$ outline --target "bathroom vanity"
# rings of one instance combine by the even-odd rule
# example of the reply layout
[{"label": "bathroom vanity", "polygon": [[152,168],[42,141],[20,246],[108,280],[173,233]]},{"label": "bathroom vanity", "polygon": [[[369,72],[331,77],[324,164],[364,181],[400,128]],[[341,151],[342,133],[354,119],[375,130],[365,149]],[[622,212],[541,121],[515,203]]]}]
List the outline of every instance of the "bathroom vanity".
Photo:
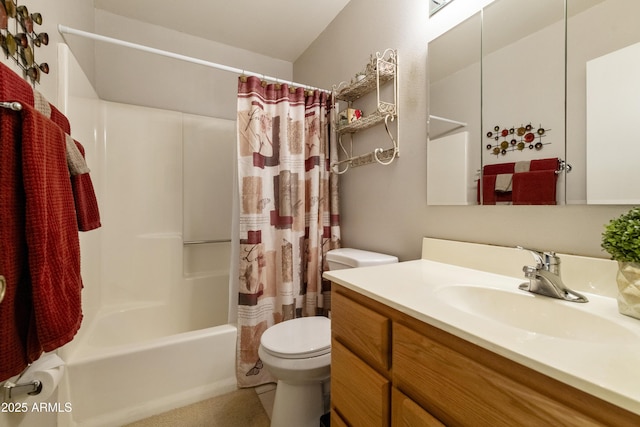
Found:
[{"label": "bathroom vanity", "polygon": [[[521,291],[517,287],[524,280],[515,275],[496,274],[425,259],[398,264],[324,273],[332,282],[332,425],[373,426],[510,425],[640,425],[640,322],[617,313],[616,302],[595,279],[586,281],[582,289],[591,299],[585,304],[563,301]],[[473,250],[496,251],[501,263],[514,261],[516,271],[521,270],[520,260],[528,261],[527,255],[501,248],[476,246]],[[575,266],[567,259],[567,285],[573,286]],[[465,248],[454,248],[457,259],[464,260]],[[615,273],[611,278],[615,287]]]}]

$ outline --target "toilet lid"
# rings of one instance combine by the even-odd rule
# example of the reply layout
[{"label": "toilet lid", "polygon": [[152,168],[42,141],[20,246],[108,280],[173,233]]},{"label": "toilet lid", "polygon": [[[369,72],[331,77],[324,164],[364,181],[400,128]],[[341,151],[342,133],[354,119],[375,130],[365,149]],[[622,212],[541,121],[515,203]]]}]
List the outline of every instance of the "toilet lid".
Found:
[{"label": "toilet lid", "polygon": [[262,334],[261,341],[261,346],[269,353],[280,358],[298,359],[314,357],[329,353],[331,349],[331,334],[330,321],[328,318],[319,316],[292,319],[279,323],[269,328]]}]

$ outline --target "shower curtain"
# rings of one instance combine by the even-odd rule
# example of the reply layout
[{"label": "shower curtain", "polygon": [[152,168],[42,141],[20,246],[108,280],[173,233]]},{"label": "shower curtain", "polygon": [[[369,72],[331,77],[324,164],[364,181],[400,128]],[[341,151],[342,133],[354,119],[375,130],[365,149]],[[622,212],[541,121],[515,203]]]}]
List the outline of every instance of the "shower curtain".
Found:
[{"label": "shower curtain", "polygon": [[239,241],[238,334],[236,373],[239,387],[249,387],[274,381],[259,359],[258,350],[262,333],[269,327],[282,321],[305,316],[326,315],[330,298],[330,284],[322,279],[321,275],[326,266],[325,255],[328,250],[339,247],[340,235],[337,195],[337,175],[329,173],[330,152],[337,153],[335,147],[330,149],[329,137],[330,95],[320,91],[308,91],[283,84],[268,84],[255,77],[241,76],[238,85],[238,183],[240,199],[239,214]]}]

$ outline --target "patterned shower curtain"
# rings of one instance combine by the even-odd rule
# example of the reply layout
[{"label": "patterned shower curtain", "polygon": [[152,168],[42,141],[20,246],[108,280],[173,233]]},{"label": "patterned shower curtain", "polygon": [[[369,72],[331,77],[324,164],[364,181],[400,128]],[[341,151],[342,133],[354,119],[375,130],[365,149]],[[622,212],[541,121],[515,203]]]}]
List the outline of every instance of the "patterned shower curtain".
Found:
[{"label": "patterned shower curtain", "polygon": [[282,321],[305,316],[326,315],[330,301],[330,284],[322,280],[321,275],[326,268],[325,254],[328,250],[339,247],[340,237],[337,190],[337,175],[330,173],[329,160],[331,151],[329,140],[330,95],[320,91],[308,91],[283,84],[268,84],[255,77],[241,76],[238,85],[238,181],[240,198],[239,227],[240,232],[239,261],[238,333],[236,373],[239,387],[249,387],[274,381],[259,359],[258,350],[262,333],[269,327]]}]

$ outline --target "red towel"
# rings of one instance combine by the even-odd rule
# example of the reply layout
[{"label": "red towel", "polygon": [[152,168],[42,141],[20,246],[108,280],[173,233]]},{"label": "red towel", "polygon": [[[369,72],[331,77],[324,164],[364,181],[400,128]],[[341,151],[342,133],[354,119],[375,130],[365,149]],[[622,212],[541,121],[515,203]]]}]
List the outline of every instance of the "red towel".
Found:
[{"label": "red towel", "polygon": [[0,272],[7,281],[6,295],[0,306],[0,382],[19,373],[31,362],[37,359],[43,351],[51,351],[69,342],[78,331],[82,317],[81,302],[80,251],[75,211],[66,159],[64,132],[59,127],[27,105],[23,105],[22,113],[0,108]]},{"label": "red towel", "polygon": [[483,166],[483,175],[496,175],[506,173],[514,173],[515,163],[514,161],[509,163],[491,164]]},{"label": "red towel", "polygon": [[0,101],[9,102],[17,101],[24,105],[24,104],[32,106],[34,105],[34,98],[33,89],[27,81],[22,78],[3,63],[0,63]]},{"label": "red towel", "polygon": [[[49,103],[24,80],[0,62],[0,101],[19,101],[23,107],[22,113],[0,108],[0,274],[5,277],[7,284],[5,298],[0,304],[0,382],[19,373],[31,362],[37,359],[43,351],[51,351],[71,341],[79,328],[82,319],[81,302],[80,252],[77,230],[86,231],[100,226],[99,214],[92,184],[88,174],[70,177],[67,166],[64,134],[70,134],[69,121],[59,110]],[[37,103],[39,113],[32,108]],[[81,145],[74,141],[84,155]]]},{"label": "red towel", "polygon": [[[11,102],[17,101],[24,105],[35,107],[35,99],[34,88],[24,79],[14,72],[8,67],[0,62],[0,101]],[[62,128],[65,133],[70,134],[70,125],[68,119],[54,106],[46,102],[49,112],[47,115],[52,121]],[[44,110],[39,112],[44,114]]]},{"label": "red towel", "polygon": [[[482,179],[483,200],[481,204],[486,205],[495,205],[499,203],[506,203],[511,202],[512,198],[512,192],[495,192],[496,175],[484,175]],[[478,202],[480,199],[480,193],[478,188]]]},{"label": "red towel", "polygon": [[556,199],[556,188],[557,176],[555,170],[541,170],[522,173],[514,174],[513,179],[513,205],[553,205],[557,204]]},{"label": "red towel", "polygon": [[[71,133],[69,120],[53,105],[47,102],[40,94],[36,93],[31,85],[5,65],[0,62],[0,101],[17,101],[24,105],[35,106],[37,97],[40,101],[40,112],[46,115],[67,134]],[[92,182],[89,173],[71,177],[79,230],[88,231],[101,227],[100,217],[97,200]],[[78,142],[74,141],[84,156],[84,149]]]},{"label": "red towel", "polygon": [[30,327],[27,345],[27,357],[34,361],[44,351],[51,351],[71,341],[79,328],[82,319],[81,298],[80,253],[77,222],[70,178],[66,160],[66,138],[61,128],[29,106],[22,106],[22,169],[26,207],[25,232],[28,250],[28,260],[31,283],[34,324]]},{"label": "red towel", "polygon": [[535,159],[530,162],[530,171],[548,170],[552,170],[554,171],[558,169],[559,163],[558,158],[547,158],[543,159]]},{"label": "red towel", "polygon": [[7,286],[5,296],[0,305],[0,382],[22,371],[27,365],[26,344],[31,311],[30,279],[27,269],[27,251],[25,233],[25,197],[22,182],[21,157],[20,152],[21,126],[20,113],[0,108],[0,274],[5,277]]},{"label": "red towel", "polygon": [[482,205],[495,205],[496,203],[495,183],[496,179],[496,175],[484,175],[482,178]]},{"label": "red towel", "polygon": [[[88,172],[84,174],[71,176],[71,182],[73,191],[78,227],[80,231],[88,231],[93,230],[101,226],[99,210],[93,185]],[[84,147],[79,142],[74,140],[75,145],[76,145],[84,158],[85,155]]]},{"label": "red towel", "polygon": [[485,165],[483,168],[482,184],[483,198],[482,203],[480,203],[480,195],[479,188],[477,197],[480,204],[487,205],[494,205],[498,203],[503,203],[510,202],[512,198],[511,196],[511,192],[496,192],[495,189],[496,178],[498,174],[510,173],[514,173],[515,162],[511,162],[509,163],[505,163]]}]

